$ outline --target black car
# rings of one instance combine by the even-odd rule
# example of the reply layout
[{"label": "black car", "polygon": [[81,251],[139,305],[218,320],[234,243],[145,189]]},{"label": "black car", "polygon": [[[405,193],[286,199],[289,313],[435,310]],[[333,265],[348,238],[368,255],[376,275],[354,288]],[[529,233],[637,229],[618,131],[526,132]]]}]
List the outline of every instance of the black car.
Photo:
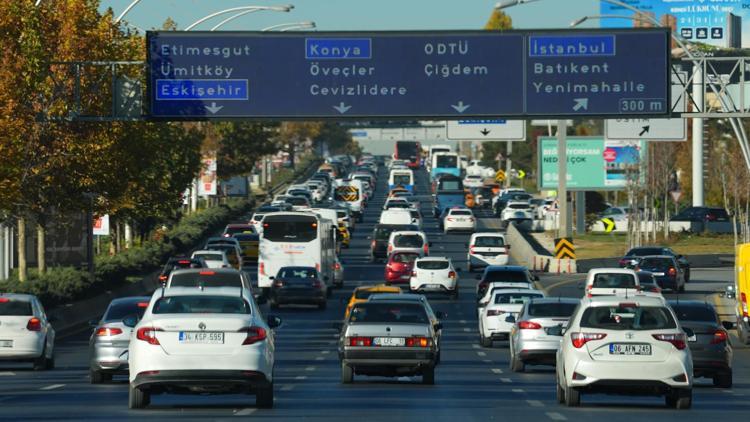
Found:
[{"label": "black car", "polygon": [[729,215],[725,209],[713,207],[688,207],[671,218],[670,221],[681,222],[698,222],[702,223],[711,222],[728,222],[730,219]]},{"label": "black car", "polygon": [[400,225],[378,224],[373,228],[373,232],[371,238],[371,262],[376,262],[380,259],[386,259],[388,255],[387,247],[390,234],[394,231],[419,231],[418,225]]},{"label": "black car", "polygon": [[644,246],[633,248],[626,252],[625,256],[619,260],[619,266],[622,268],[631,268],[637,265],[640,258],[641,257],[649,255],[665,255],[675,257],[679,265],[683,270],[685,274],[685,281],[686,283],[690,281],[690,263],[684,256],[673,251],[671,248],[658,246]]},{"label": "black car", "polygon": [[733,328],[733,323],[727,321],[721,322],[714,307],[706,302],[674,300],[668,302],[674,311],[681,325],[688,335],[688,345],[692,355],[694,371],[694,377],[701,377],[712,378],[715,386],[722,388],[732,388],[732,358],[733,352],[729,340],[728,330]]},{"label": "black car", "polygon": [[175,257],[171,257],[167,262],[158,276],[159,281],[163,284],[167,281],[171,272],[178,269],[197,268],[207,268],[208,266],[203,258]]},{"label": "black car", "polygon": [[314,267],[290,266],[281,268],[275,277],[271,277],[272,283],[269,298],[269,304],[272,309],[276,309],[283,304],[317,304],[319,309],[325,309],[327,305],[327,299],[329,292],[327,286],[329,280],[323,279]]},{"label": "black car", "polygon": [[673,256],[663,255],[648,255],[640,258],[638,263],[634,269],[641,270],[650,272],[656,280],[660,288],[665,289],[669,289],[676,292],[685,292],[685,283],[684,270],[678,264],[676,260]]}]

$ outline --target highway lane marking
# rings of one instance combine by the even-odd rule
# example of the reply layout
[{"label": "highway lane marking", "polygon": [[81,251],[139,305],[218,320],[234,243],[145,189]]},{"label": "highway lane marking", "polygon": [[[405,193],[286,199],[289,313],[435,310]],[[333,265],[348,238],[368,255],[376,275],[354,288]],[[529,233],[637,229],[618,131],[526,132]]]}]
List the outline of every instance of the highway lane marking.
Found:
[{"label": "highway lane marking", "polygon": [[467,321],[462,319],[462,320],[459,321],[461,325],[462,324],[467,324]]},{"label": "highway lane marking", "polygon": [[567,280],[558,282],[546,287],[546,288],[542,287],[541,291],[543,291],[549,295],[551,290],[556,288],[570,284],[581,282],[586,280],[586,276],[582,277],[584,278],[576,278],[571,280]]},{"label": "highway lane marking", "polygon": [[9,371],[7,372],[0,372],[0,376],[15,376],[15,373],[13,372],[9,372]]},{"label": "highway lane marking", "polygon": [[509,378],[500,378],[501,382],[506,383],[512,383],[512,380]]},{"label": "highway lane marking", "polygon": [[257,409],[253,408],[246,408],[239,411],[235,412],[235,416],[245,416],[253,414]]},{"label": "highway lane marking", "polygon": [[483,359],[482,362],[485,363],[492,363],[492,360],[488,359]]},{"label": "highway lane marking", "polygon": [[323,354],[328,354],[331,352],[328,350],[324,350],[319,353]]},{"label": "highway lane marking", "polygon": [[527,403],[532,407],[544,407],[545,405],[541,401],[537,400],[526,400]]},{"label": "highway lane marking", "polygon": [[303,380],[307,379],[307,376],[301,375],[296,377],[295,376],[295,380]]},{"label": "highway lane marking", "polygon": [[546,415],[551,419],[557,421],[564,421],[568,419],[563,415],[557,412],[546,412]]},{"label": "highway lane marking", "polygon": [[517,393],[523,393],[526,392],[522,389],[512,389],[512,392]]},{"label": "highway lane marking", "polygon": [[495,374],[502,374],[503,372],[503,370],[499,368],[492,368],[491,371]]},{"label": "highway lane marking", "polygon": [[480,345],[476,344],[472,344],[472,347],[476,349],[479,349],[480,347]]},{"label": "highway lane marking", "polygon": [[462,331],[466,332],[470,332],[471,330],[470,328],[466,327],[462,329],[464,330]]},{"label": "highway lane marking", "polygon": [[43,387],[42,387],[38,390],[47,391],[61,388],[65,386],[65,384],[52,384],[54,385],[50,385]]},{"label": "highway lane marking", "polygon": [[309,366],[304,369],[307,371],[315,371],[317,368],[314,366]]},{"label": "highway lane marking", "polygon": [[296,386],[292,384],[290,385],[286,385],[281,388],[281,391],[290,391]]},{"label": "highway lane marking", "polygon": [[314,359],[317,361],[323,361],[325,358],[321,356],[319,356]]},{"label": "highway lane marking", "polygon": [[482,351],[478,351],[477,354],[479,356],[486,356],[486,353]]}]

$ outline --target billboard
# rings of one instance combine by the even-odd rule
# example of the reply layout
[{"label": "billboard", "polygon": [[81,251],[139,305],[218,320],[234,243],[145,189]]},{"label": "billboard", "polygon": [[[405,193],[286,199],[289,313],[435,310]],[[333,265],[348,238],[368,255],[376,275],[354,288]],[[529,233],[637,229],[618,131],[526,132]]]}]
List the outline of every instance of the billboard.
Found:
[{"label": "billboard", "polygon": [[205,196],[217,195],[217,162],[215,153],[203,155],[202,160],[202,166],[199,174],[198,195]]},{"label": "billboard", "polygon": [[[629,5],[641,11],[646,19],[632,21],[625,19],[601,19],[601,28],[614,28],[631,27],[644,28],[657,26],[647,18],[653,17],[663,27],[669,27],[687,41],[702,43],[723,48],[750,48],[750,28],[746,25],[750,17],[750,1],[746,0],[627,0]],[[617,5],[601,2],[601,15],[618,15],[635,16],[634,12]],[[677,47],[672,40],[672,48]]]},{"label": "billboard", "polygon": [[[645,158],[646,146],[645,141],[626,141],[606,140],[601,137],[568,137],[567,142],[567,189],[572,190],[614,190],[625,189],[629,183],[642,181],[641,164]],[[539,161],[538,182],[540,189],[557,189],[558,177],[558,158],[557,139],[550,137],[540,137],[538,152]]]},{"label": "billboard", "polygon": [[106,215],[100,216],[95,218],[93,222],[93,235],[98,236],[110,236],[110,226],[109,215],[105,214]]}]

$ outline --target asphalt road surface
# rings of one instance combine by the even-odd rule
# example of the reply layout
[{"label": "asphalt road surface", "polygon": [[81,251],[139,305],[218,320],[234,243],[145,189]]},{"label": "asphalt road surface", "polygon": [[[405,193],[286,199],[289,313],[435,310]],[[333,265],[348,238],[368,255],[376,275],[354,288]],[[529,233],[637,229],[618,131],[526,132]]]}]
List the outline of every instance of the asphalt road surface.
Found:
[{"label": "asphalt road surface", "polygon": [[[161,395],[153,397],[151,406],[144,410],[131,411],[127,409],[128,393],[126,377],[116,377],[112,384],[90,385],[88,377],[88,331],[57,340],[57,369],[46,372],[33,372],[28,365],[0,364],[0,420],[115,420],[119,419],[200,420],[240,417],[286,420],[305,418],[312,420],[447,420],[452,421],[487,420],[562,421],[567,420],[632,421],[671,420],[742,420],[750,409],[750,354],[747,349],[736,347],[734,357],[734,388],[725,390],[712,387],[709,380],[697,380],[694,392],[693,409],[684,411],[665,408],[663,398],[584,395],[581,408],[569,409],[557,404],[555,397],[554,371],[552,367],[528,367],[528,373],[516,374],[508,370],[508,351],[506,342],[496,342],[493,348],[481,348],[478,341],[475,301],[475,274],[461,272],[459,301],[438,297],[429,297],[434,309],[446,312],[441,365],[436,369],[436,386],[421,385],[419,377],[385,378],[356,376],[352,385],[340,384],[340,366],[336,351],[337,331],[335,325],[343,316],[345,303],[355,286],[382,282],[384,264],[369,264],[369,235],[376,222],[386,194],[384,170],[381,173],[378,189],[366,212],[365,221],[357,226],[350,248],[342,253],[346,274],[344,289],[335,291],[326,311],[302,307],[284,307],[276,313],[285,320],[277,335],[275,379],[275,408],[256,409],[254,396],[232,395],[205,396],[183,395]],[[465,270],[467,234],[441,235],[432,214],[426,173],[420,172],[417,179],[427,235],[433,243],[431,254],[449,256],[460,269]],[[713,300],[731,277],[731,269],[717,270],[694,269],[688,292],[681,297]],[[580,297],[582,292],[577,286],[583,275],[542,276],[540,284],[551,295]],[[497,220],[482,218],[480,228],[497,230]]]}]

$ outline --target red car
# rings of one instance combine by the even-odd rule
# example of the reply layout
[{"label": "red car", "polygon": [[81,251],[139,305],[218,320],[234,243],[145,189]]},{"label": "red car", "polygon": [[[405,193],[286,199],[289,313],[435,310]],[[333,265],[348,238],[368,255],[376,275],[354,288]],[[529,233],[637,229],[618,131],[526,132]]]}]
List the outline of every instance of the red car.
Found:
[{"label": "red car", "polygon": [[401,283],[408,283],[410,278],[413,265],[415,260],[419,258],[419,254],[411,252],[396,252],[389,256],[385,269],[385,284],[387,285]]}]

